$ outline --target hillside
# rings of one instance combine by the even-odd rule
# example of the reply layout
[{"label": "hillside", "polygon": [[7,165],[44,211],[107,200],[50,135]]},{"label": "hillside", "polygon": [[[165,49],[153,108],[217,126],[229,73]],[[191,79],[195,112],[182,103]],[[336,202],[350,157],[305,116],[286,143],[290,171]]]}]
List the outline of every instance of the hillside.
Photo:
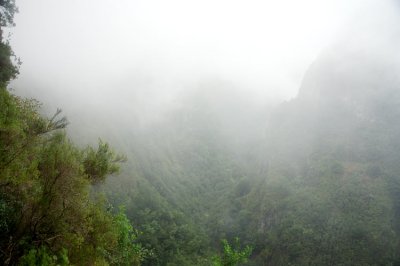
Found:
[{"label": "hillside", "polygon": [[[364,32],[362,23],[350,26],[341,38],[324,48],[306,71],[295,97],[275,104],[273,100],[283,88],[293,83],[299,69],[287,67],[293,71],[284,83],[272,76],[284,73],[286,54],[275,58],[276,67],[259,61],[267,67],[264,74],[269,82],[244,81],[260,74],[258,68],[242,70],[242,81],[233,76],[236,68],[229,65],[236,59],[212,68],[221,75],[206,71],[200,75],[196,64],[178,73],[185,65],[166,70],[157,53],[150,63],[120,68],[119,64],[128,60],[122,53],[97,69],[92,61],[78,66],[72,50],[65,53],[71,57],[70,62],[60,55],[60,62],[69,62],[45,82],[47,76],[11,82],[19,77],[20,64],[2,30],[14,25],[15,1],[0,2],[0,265],[145,265],[146,266],[214,265],[215,266],[253,265],[254,266],[309,265],[400,265],[400,57],[398,54],[399,32],[391,23],[397,21],[397,10],[389,14],[382,24],[366,21],[375,26]],[[268,84],[277,88],[263,88],[263,93],[254,92],[254,84]],[[47,81],[54,80],[55,91],[46,93]],[[59,103],[68,111],[52,111]],[[60,92],[60,89],[75,84],[77,88]],[[89,67],[88,75],[75,72]],[[93,48],[85,43],[82,54]],[[93,55],[104,54],[101,49],[93,50]],[[282,44],[273,46],[271,56]],[[102,38],[115,45],[107,35]],[[225,65],[222,73],[215,70]],[[76,75],[69,77],[67,69]],[[176,77],[185,72],[187,77]],[[33,95],[33,100],[22,95]],[[34,98],[43,99],[43,105]]]},{"label": "hillside", "polygon": [[[125,171],[123,180],[111,180],[104,190],[110,190],[116,203],[127,202],[129,216],[144,233],[143,240],[158,246],[160,253],[165,251],[164,242],[160,240],[159,232],[149,230],[147,223],[166,221],[159,217],[155,219],[153,215],[167,209],[176,211],[169,223],[188,224],[195,235],[182,240],[183,247],[196,238],[204,249],[211,243],[216,246],[221,238],[233,238],[238,235],[244,243],[253,244],[255,248],[252,258],[254,265],[281,265],[291,263],[297,265],[380,265],[397,261],[398,211],[399,207],[398,150],[400,130],[398,126],[400,97],[398,89],[399,82],[393,64],[378,60],[370,55],[342,47],[340,52],[322,54],[310,68],[305,77],[297,97],[277,107],[269,117],[265,115],[266,130],[263,126],[253,128],[257,137],[243,146],[236,146],[232,138],[224,134],[226,126],[218,110],[212,107],[213,98],[207,98],[205,102],[174,111],[162,124],[154,125],[134,141],[129,142],[128,157],[135,159],[127,165],[137,165]],[[198,247],[190,251],[185,251],[189,257],[202,254]],[[244,124],[239,116],[235,122],[238,129]],[[166,230],[179,233],[175,236],[188,234],[172,228]],[[130,186],[132,192],[119,193]],[[152,233],[156,234],[150,239],[144,239]]]}]

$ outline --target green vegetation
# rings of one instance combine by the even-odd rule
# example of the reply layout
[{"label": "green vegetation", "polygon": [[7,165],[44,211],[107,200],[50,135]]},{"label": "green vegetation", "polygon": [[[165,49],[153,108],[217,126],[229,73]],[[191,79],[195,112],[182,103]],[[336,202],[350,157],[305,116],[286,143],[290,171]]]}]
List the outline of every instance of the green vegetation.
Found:
[{"label": "green vegetation", "polygon": [[213,261],[213,265],[216,266],[235,266],[241,263],[243,263],[247,262],[249,256],[251,255],[252,249],[250,246],[246,246],[243,250],[240,250],[239,243],[239,239],[235,238],[234,248],[229,244],[227,240],[222,240],[223,248],[223,255],[214,257]]},{"label": "green vegetation", "polygon": [[113,214],[112,209],[107,209],[107,203],[91,187],[104,181],[105,177],[118,171],[118,164],[125,158],[114,154],[107,144],[100,141],[98,148],[79,149],[69,141],[62,129],[66,124],[65,118],[57,119],[57,115],[50,119],[43,118],[38,112],[38,104],[34,101],[21,99],[11,94],[1,87],[1,102],[0,167],[1,171],[0,182],[1,239],[0,244],[1,251],[0,258],[5,264],[40,265],[65,265],[69,263],[84,265],[102,264],[125,265],[138,265],[150,253],[136,242],[137,235],[123,212]]},{"label": "green vegetation", "polygon": [[[218,266],[257,265],[400,265],[400,126],[400,93],[391,78],[382,79],[380,91],[373,85],[358,88],[348,76],[339,78],[350,88],[344,92],[332,84],[318,83],[315,94],[302,93],[295,99],[278,107],[270,117],[266,139],[255,138],[241,144],[226,132],[226,127],[239,130],[242,124],[226,126],[218,115],[219,105],[198,93],[192,103],[166,115],[164,120],[132,134],[122,126],[108,139],[128,156],[117,155],[107,143],[100,140],[96,148],[76,146],[66,134],[67,121],[58,110],[54,116],[47,118],[40,113],[40,105],[36,100],[17,97],[7,89],[8,83],[19,74],[11,47],[1,38],[0,49],[0,261],[6,265],[214,265]],[[0,26],[13,26],[13,16],[17,9],[13,1],[0,1],[5,11],[0,19]],[[97,139],[83,129],[75,138]],[[103,133],[102,125],[95,125]],[[301,91],[307,91],[307,83]]]},{"label": "green vegetation", "polygon": [[[75,146],[67,137],[63,129],[67,126],[66,118],[59,118],[60,110],[50,120],[39,114],[39,103],[34,100],[23,99],[8,93],[6,86],[10,80],[16,76],[18,69],[12,62],[12,50],[7,43],[1,42],[0,49],[0,183],[0,260],[5,265],[135,265],[139,265],[151,252],[136,242],[138,235],[123,212],[114,213],[106,201],[92,187],[104,182],[106,177],[119,171],[119,163],[126,159],[122,156],[116,155],[107,144],[101,141],[97,149],[90,147],[82,149]],[[1,26],[12,24],[12,17],[16,10],[12,1],[3,1],[1,7],[6,9],[1,18]]]}]

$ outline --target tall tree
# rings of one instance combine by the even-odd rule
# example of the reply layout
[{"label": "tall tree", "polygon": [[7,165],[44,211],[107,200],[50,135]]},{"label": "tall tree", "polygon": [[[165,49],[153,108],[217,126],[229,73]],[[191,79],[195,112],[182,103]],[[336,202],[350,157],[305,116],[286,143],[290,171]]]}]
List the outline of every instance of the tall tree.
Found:
[{"label": "tall tree", "polygon": [[2,27],[6,27],[13,26],[15,25],[14,20],[14,16],[18,11],[18,9],[15,4],[15,0],[0,0],[0,41],[3,41],[3,32]]}]

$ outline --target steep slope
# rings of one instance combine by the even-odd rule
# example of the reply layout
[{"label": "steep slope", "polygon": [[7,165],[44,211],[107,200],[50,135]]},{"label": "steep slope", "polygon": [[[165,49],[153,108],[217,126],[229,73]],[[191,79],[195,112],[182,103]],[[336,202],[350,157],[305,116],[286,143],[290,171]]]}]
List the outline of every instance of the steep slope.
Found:
[{"label": "steep slope", "polygon": [[272,115],[268,129],[267,150],[268,172],[263,186],[259,185],[253,189],[244,208],[252,213],[242,228],[249,239],[256,239],[256,265],[381,265],[395,262],[398,258],[398,223],[400,171],[398,164],[400,157],[399,149],[400,141],[400,80],[397,74],[399,68],[396,59],[391,60],[358,47],[343,45],[323,54],[310,68],[305,77],[298,96],[290,102],[285,103]]},{"label": "steep slope", "polygon": [[[182,105],[168,113],[162,120],[133,134],[118,131],[115,143],[124,142],[121,147],[129,158],[121,177],[110,179],[104,190],[115,205],[124,204],[131,219],[139,230],[143,232],[140,239],[154,249],[158,259],[149,261],[149,265],[192,265],[211,264],[202,258],[211,256],[210,251],[217,248],[222,238],[237,236],[232,205],[238,196],[243,196],[249,192],[248,180],[250,171],[247,167],[250,163],[257,164],[251,160],[254,145],[263,133],[263,124],[256,120],[263,117],[249,118],[253,111],[251,105],[231,94],[232,89],[223,83],[212,82],[182,100]],[[248,109],[238,110],[238,105]],[[122,141],[121,134],[127,134]]]}]

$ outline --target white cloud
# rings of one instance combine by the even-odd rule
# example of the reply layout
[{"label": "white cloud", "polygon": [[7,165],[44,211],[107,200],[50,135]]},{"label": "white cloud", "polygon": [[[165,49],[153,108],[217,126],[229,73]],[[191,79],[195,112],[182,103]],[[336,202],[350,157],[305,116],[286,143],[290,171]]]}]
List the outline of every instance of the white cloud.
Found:
[{"label": "white cloud", "polygon": [[322,49],[329,45],[356,15],[375,8],[377,1],[346,0],[283,0],[279,1],[245,0],[136,0],[84,0],[18,0],[20,13],[17,17],[12,42],[16,52],[23,60],[20,79],[26,82],[33,76],[42,88],[51,83],[53,93],[62,97],[83,97],[87,91],[92,96],[109,98],[111,94],[127,97],[150,97],[154,99],[172,95],[190,83],[209,76],[229,80],[260,98],[291,98],[297,93],[303,74]]}]

